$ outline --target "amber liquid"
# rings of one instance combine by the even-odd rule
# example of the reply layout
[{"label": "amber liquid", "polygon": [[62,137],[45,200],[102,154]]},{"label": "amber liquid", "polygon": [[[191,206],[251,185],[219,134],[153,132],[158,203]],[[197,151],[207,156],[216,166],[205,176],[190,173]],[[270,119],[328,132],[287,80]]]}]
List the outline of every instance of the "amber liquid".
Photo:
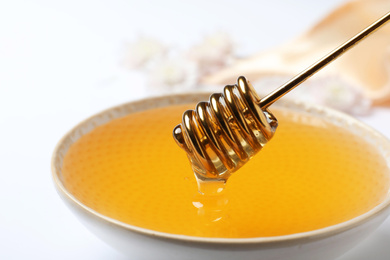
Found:
[{"label": "amber liquid", "polygon": [[197,193],[197,184],[185,154],[172,139],[172,129],[181,120],[182,112],[195,106],[181,105],[140,112],[118,119],[95,129],[72,145],[65,157],[62,172],[65,186],[78,200],[97,212],[125,223],[145,228],[169,233],[207,237],[242,238],[284,235],[318,229],[346,221],[372,209],[386,197],[389,190],[390,174],[387,164],[374,147],[347,131],[324,120],[282,109],[273,110],[279,121],[279,127],[275,136],[257,156],[230,177],[223,193],[210,196]]}]

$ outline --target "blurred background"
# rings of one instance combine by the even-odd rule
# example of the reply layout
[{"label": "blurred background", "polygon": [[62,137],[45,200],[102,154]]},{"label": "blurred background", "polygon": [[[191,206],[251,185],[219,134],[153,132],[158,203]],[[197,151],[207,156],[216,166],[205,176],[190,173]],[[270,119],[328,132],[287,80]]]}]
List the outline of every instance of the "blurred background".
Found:
[{"label": "blurred background", "polygon": [[[162,59],[146,63],[137,63],[140,40],[144,40],[170,57],[184,57],[197,46],[202,46],[205,40],[230,42],[231,60],[225,61],[221,68],[231,66],[236,59],[244,59],[286,43],[302,34],[333,10],[348,1],[342,0],[314,1],[307,0],[289,1],[285,0],[265,1],[210,1],[202,0],[192,1],[74,0],[63,1],[53,0],[0,0],[0,249],[0,259],[127,259],[89,233],[76,219],[61,201],[55,191],[50,172],[51,154],[58,140],[72,127],[83,119],[109,107],[140,98],[180,91],[203,90],[215,90],[215,84],[208,83],[206,75],[198,73],[195,80],[186,88],[180,89],[180,79],[175,86],[150,84],[164,81],[155,66]],[[374,235],[340,259],[388,259],[390,251],[386,246],[390,238],[390,224],[388,220]],[[386,121],[390,113],[388,107],[373,107],[367,115],[358,117],[390,138],[390,127]],[[171,78],[178,79],[183,75],[170,74]],[[188,66],[180,62],[179,67]],[[223,85],[218,85],[216,90],[221,89]]]}]

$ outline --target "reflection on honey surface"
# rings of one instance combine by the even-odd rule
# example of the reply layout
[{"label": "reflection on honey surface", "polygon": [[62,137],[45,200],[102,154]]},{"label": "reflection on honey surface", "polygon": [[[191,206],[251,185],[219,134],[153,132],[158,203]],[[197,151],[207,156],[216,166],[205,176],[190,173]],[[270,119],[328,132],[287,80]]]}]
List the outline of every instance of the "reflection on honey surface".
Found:
[{"label": "reflection on honey surface", "polygon": [[62,172],[65,186],[78,200],[99,213],[126,223],[145,228],[169,233],[208,237],[253,237],[282,235],[313,230],[342,222],[362,214],[381,202],[387,194],[389,187],[389,174],[386,163],[373,148],[356,136],[323,120],[296,113],[283,109],[273,108],[274,113],[279,122],[278,130],[270,143],[255,157],[228,179],[224,193],[207,196],[197,193],[197,184],[185,154],[172,139],[172,128],[181,118],[183,110],[194,108],[193,104],[173,106],[132,114],[99,127],[81,138],[71,147],[65,157]]}]

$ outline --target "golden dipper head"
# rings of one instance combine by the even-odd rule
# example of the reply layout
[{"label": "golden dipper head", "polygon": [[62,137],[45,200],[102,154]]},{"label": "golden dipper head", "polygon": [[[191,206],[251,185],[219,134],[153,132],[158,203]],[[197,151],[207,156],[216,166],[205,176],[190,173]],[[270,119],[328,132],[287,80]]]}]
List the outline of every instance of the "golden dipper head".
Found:
[{"label": "golden dipper head", "polygon": [[209,180],[221,180],[226,181],[230,175],[242,166],[264,146],[273,136],[278,124],[276,119],[268,109],[262,109],[259,104],[260,100],[258,96],[249,82],[242,76],[237,79],[237,84],[225,86],[223,93],[215,93],[210,96],[209,102],[199,102],[194,110],[188,110],[184,112],[181,124],[177,125],[173,131],[174,138],[179,146],[186,151],[194,172],[198,180],[206,181]]}]

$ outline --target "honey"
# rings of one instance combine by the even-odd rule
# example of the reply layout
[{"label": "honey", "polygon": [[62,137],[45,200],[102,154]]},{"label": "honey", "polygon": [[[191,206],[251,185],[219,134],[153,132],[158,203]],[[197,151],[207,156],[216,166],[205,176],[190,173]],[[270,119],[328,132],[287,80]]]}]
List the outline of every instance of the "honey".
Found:
[{"label": "honey", "polygon": [[180,121],[183,111],[193,108],[196,104],[172,106],[135,113],[100,126],[83,136],[71,146],[64,159],[62,170],[63,184],[82,203],[101,214],[131,225],[163,232],[193,236],[235,238],[259,237],[285,235],[318,229],[346,221],[364,213],[376,206],[387,196],[390,184],[390,173],[386,162],[375,148],[350,132],[323,119],[274,107],[273,111],[280,124],[272,140],[249,162],[231,176],[222,192],[210,195],[201,195],[186,155],[172,139],[172,127]]}]

